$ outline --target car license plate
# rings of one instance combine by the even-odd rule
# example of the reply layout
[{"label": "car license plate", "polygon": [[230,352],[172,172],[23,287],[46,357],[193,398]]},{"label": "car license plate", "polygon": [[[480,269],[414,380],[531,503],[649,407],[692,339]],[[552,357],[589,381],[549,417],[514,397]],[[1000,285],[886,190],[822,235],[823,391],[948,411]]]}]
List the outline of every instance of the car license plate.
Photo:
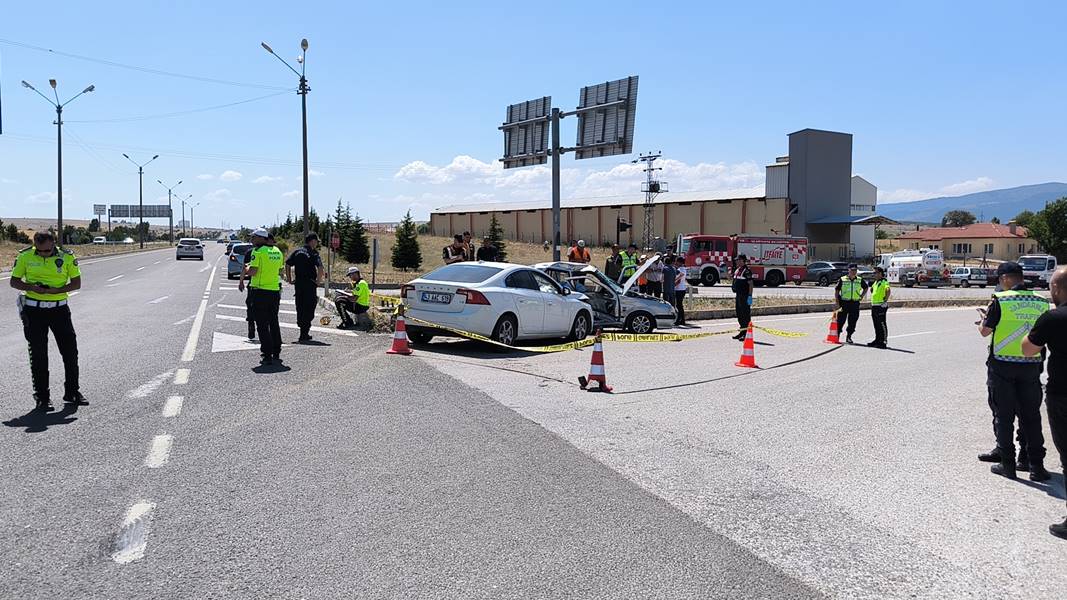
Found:
[{"label": "car license plate", "polygon": [[452,294],[448,293],[425,292],[421,292],[421,301],[423,302],[445,304],[450,304],[452,300]]}]

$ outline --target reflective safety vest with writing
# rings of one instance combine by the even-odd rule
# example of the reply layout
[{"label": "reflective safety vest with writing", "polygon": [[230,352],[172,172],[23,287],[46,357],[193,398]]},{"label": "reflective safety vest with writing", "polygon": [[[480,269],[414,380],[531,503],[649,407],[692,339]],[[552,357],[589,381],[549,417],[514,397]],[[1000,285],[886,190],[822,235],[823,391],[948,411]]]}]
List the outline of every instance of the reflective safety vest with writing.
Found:
[{"label": "reflective safety vest with writing", "polygon": [[887,280],[883,279],[874,282],[871,287],[871,304],[881,304],[886,301],[886,297],[889,287],[889,283]]},{"label": "reflective safety vest with writing", "polygon": [[858,277],[854,280],[849,279],[848,276],[842,276],[841,283],[840,298],[844,301],[858,301],[861,297],[863,289],[863,280]]},{"label": "reflective safety vest with writing", "polygon": [[994,330],[992,342],[993,357],[999,361],[1022,363],[1040,363],[1043,359],[1041,355],[1027,356],[1023,352],[1022,343],[1039,317],[1049,309],[1048,300],[1029,291],[1002,291],[993,295],[999,305],[1001,313],[1000,318]]},{"label": "reflective safety vest with writing", "polygon": [[273,246],[261,246],[252,253],[252,259],[249,266],[258,269],[251,279],[250,286],[257,289],[275,291],[280,291],[280,273],[284,264],[284,256],[278,248]]},{"label": "reflective safety vest with writing", "polygon": [[352,284],[352,295],[357,305],[369,307],[370,301],[370,292],[368,284],[365,280],[362,279],[358,282]]},{"label": "reflective safety vest with writing", "polygon": [[[19,279],[29,284],[42,286],[50,288],[60,288],[66,286],[70,280],[81,276],[77,259],[72,253],[56,246],[51,256],[40,256],[33,246],[20,252],[17,257],[11,275],[13,279]],[[25,291],[25,295],[28,299],[43,301],[59,301],[68,299],[68,293],[39,293],[35,291]]]},{"label": "reflective safety vest with writing", "polygon": [[630,276],[636,271],[637,265],[637,257],[635,254],[631,254],[627,252],[621,252],[620,255],[622,258],[622,275],[628,278]]}]

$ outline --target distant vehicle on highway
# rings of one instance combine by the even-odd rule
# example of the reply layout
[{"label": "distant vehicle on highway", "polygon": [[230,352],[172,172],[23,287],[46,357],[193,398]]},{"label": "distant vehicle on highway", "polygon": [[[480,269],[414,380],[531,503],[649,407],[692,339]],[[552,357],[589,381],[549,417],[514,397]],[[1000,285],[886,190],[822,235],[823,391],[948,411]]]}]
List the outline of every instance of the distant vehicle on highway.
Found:
[{"label": "distant vehicle on highway", "polygon": [[121,242],[124,244],[133,244],[134,242],[133,238],[131,237],[127,237]]},{"label": "distant vehicle on highway", "polygon": [[102,236],[96,236],[98,237],[94,237],[92,243],[95,245],[103,245],[107,244],[107,240],[106,237]]},{"label": "distant vehicle on highway", "polygon": [[560,262],[537,263],[534,267],[548,274],[564,287],[569,289],[590,305],[593,310],[593,328],[620,328],[633,333],[643,334],[652,332],[657,328],[671,328],[676,318],[675,309],[668,302],[640,293],[633,287],[638,278],[659,256],[655,255],[621,286],[613,281],[595,267],[584,263]]},{"label": "distant vehicle on highway", "polygon": [[228,279],[232,279],[239,278],[244,267],[245,255],[248,250],[252,248],[252,244],[245,242],[233,242],[228,248],[227,275]]},{"label": "distant vehicle on highway", "polygon": [[176,260],[180,260],[184,258],[195,258],[199,260],[204,260],[204,247],[199,239],[193,238],[180,238],[176,250]]},{"label": "distant vehicle on highway", "polygon": [[957,267],[951,272],[949,280],[954,287],[969,287],[973,285],[983,288],[987,287],[988,283],[988,273],[987,269],[968,267]]},{"label": "distant vehicle on highway", "polygon": [[678,253],[684,256],[690,283],[713,286],[721,280],[730,278],[733,258],[744,253],[756,283],[776,287],[788,281],[798,283],[804,280],[808,251],[808,239],[803,237],[769,235],[763,236],[720,236],[691,234],[678,237],[677,243]]},{"label": "distant vehicle on highway", "polygon": [[[569,337],[574,340],[585,339],[592,329],[591,307],[543,272],[530,267],[506,263],[482,262],[462,262],[444,266],[402,286],[401,297],[409,307],[408,316],[431,323],[484,336],[508,345],[524,339]],[[456,336],[453,332],[410,321],[406,324],[408,337],[415,344],[426,344],[435,336]]]}]

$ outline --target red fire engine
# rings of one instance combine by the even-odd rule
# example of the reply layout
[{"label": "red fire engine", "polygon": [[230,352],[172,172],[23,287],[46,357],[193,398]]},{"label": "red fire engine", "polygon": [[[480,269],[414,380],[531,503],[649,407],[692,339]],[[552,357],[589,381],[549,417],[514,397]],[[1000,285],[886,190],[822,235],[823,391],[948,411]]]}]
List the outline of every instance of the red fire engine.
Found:
[{"label": "red fire engine", "polygon": [[678,253],[684,256],[690,282],[713,286],[721,280],[730,278],[733,258],[740,254],[745,254],[755,281],[774,288],[790,280],[798,285],[804,280],[808,258],[808,240],[804,237],[765,235],[720,236],[692,234],[678,237]]}]

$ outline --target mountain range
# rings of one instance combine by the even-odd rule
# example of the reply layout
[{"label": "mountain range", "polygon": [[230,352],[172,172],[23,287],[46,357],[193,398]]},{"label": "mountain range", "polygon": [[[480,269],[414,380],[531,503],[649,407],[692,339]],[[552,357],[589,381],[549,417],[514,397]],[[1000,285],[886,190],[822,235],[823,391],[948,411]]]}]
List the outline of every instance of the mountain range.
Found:
[{"label": "mountain range", "polygon": [[940,197],[922,200],[878,205],[876,213],[898,221],[939,223],[943,215],[950,210],[967,210],[985,222],[996,216],[1001,222],[1006,223],[1024,210],[1036,212],[1044,208],[1046,202],[1067,197],[1067,183],[1050,182],[1003,189],[986,191],[952,197]]}]

